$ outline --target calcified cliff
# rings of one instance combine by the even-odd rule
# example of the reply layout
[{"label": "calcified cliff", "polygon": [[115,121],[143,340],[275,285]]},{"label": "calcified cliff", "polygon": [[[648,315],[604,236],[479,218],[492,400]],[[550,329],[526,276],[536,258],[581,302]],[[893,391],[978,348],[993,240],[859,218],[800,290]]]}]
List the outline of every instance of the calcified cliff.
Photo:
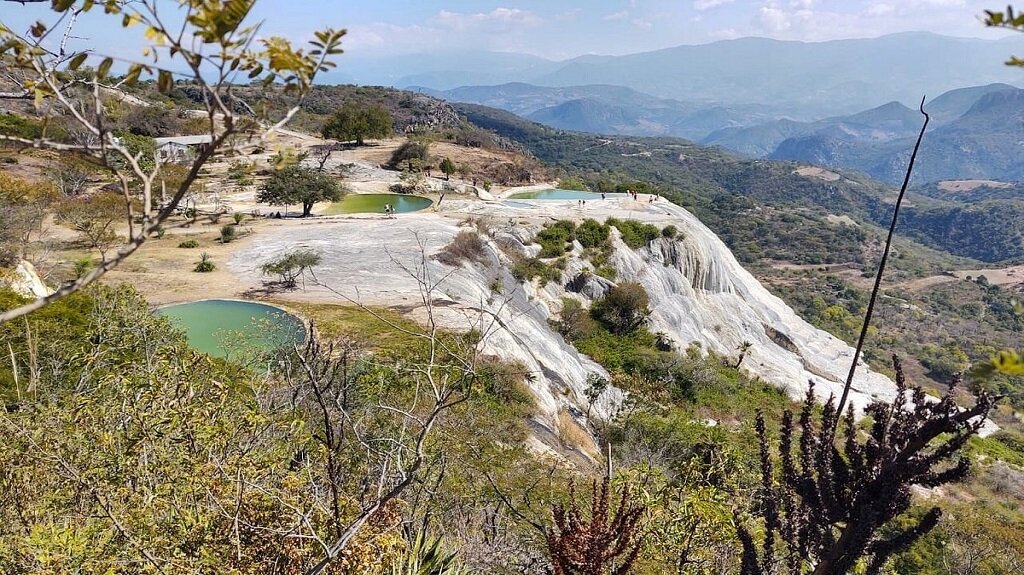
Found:
[{"label": "calcified cliff", "polygon": [[[556,318],[566,294],[589,303],[608,287],[602,280],[572,282],[590,265],[581,259],[579,245],[570,256],[564,280],[541,287],[516,281],[509,271],[508,249],[533,255],[540,248],[529,241],[545,221],[562,218],[634,218],[661,226],[674,224],[681,233],[673,240],[661,238],[636,251],[624,245],[613,230],[614,253],[612,257],[620,281],[640,282],[651,297],[651,330],[664,332],[682,347],[696,341],[704,348],[732,357],[741,341],[753,343],[743,367],[751,373],[800,397],[811,379],[821,394],[840,393],[853,350],[840,340],[808,324],[743,269],[724,244],[689,212],[664,201],[654,204],[614,198],[581,209],[575,201],[446,201],[442,213],[413,214],[393,219],[370,218],[322,220],[265,230],[233,257],[228,267],[255,284],[259,264],[301,245],[319,250],[325,258],[316,275],[340,295],[317,285],[289,295],[297,300],[347,302],[345,298],[371,305],[398,308],[424,320],[423,283],[429,284],[433,315],[443,325],[460,329],[474,327],[486,333],[485,352],[522,363],[533,375],[530,383],[544,422],[552,424],[560,408],[585,406],[584,391],[588,374],[607,375],[601,367],[580,354],[549,327],[549,319]],[[488,262],[449,267],[429,258],[454,238],[468,215],[489,220]],[[861,366],[850,398],[858,409],[874,398],[893,399],[894,386],[888,378]],[[623,399],[620,392],[613,390],[596,407],[598,414],[609,415]]]}]

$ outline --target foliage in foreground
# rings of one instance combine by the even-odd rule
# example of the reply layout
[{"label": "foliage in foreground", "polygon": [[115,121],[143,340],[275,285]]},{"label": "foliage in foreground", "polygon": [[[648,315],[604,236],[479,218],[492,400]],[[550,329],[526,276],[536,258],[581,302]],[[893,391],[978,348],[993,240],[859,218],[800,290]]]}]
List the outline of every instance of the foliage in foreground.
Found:
[{"label": "foliage in foreground", "polygon": [[758,418],[758,432],[761,444],[762,487],[757,501],[764,532],[759,546],[749,528],[741,524],[738,532],[744,548],[742,575],[763,575],[782,571],[791,575],[844,575],[863,562],[868,574],[878,573],[894,554],[905,549],[936,526],[942,513],[937,506],[915,521],[909,521],[896,530],[892,522],[911,508],[911,486],[935,487],[965,478],[971,462],[960,454],[969,439],[980,430],[993,406],[993,399],[982,392],[973,407],[962,410],[953,400],[953,389],[938,401],[929,401],[921,388],[908,388],[899,360],[894,357],[898,397],[907,397],[907,405],[876,402],[865,408],[872,421],[867,439],[861,442],[851,406],[843,420],[843,434],[836,436],[840,418],[832,397],[824,406],[819,427],[814,427],[815,395],[810,388],[799,418],[799,437],[790,412],[784,414],[778,455],[780,473],[776,472],[763,416]]}]

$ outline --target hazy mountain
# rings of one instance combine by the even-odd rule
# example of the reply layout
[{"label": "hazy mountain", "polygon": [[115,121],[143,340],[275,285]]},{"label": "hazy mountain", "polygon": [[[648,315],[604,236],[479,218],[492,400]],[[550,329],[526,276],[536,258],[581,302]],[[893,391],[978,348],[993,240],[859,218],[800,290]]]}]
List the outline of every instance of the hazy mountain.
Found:
[{"label": "hazy mountain", "polygon": [[[379,58],[352,56],[346,56],[343,69],[344,76],[364,85],[399,86],[403,87],[416,85],[442,90],[473,84],[499,84],[545,74],[557,68],[559,63],[526,54],[480,51],[468,52],[447,52],[412,54]],[[343,83],[339,72],[333,72],[320,77],[323,83]]]},{"label": "hazy mountain", "polygon": [[[897,100],[913,107],[923,94],[939,94],[956,88],[1000,82],[1021,83],[1019,72],[1002,64],[1011,54],[1024,52],[1024,35],[997,40],[953,38],[927,33],[903,33],[868,39],[855,39],[813,43],[746,38],[619,56],[584,56],[558,63],[527,55],[486,52],[411,55],[377,60],[356,60],[346,63],[346,72],[360,83],[425,87],[444,91],[459,86],[521,82],[550,87],[605,85],[623,86],[660,98],[729,108],[769,103],[779,111],[777,116],[805,120],[852,113]],[[549,105],[589,96],[577,95]]]},{"label": "hazy mountain", "polygon": [[[940,122],[926,134],[915,171],[915,181],[920,182],[960,179],[1024,180],[1024,97],[1024,90],[1012,88],[983,94],[961,117],[944,123]],[[826,166],[856,169],[879,179],[892,183],[900,182],[913,143],[914,135],[883,141],[844,138],[833,134],[818,132],[813,134],[789,138],[781,143],[769,158],[802,161]]]},{"label": "hazy mountain", "polygon": [[[840,145],[832,141],[844,142],[881,143],[917,135],[922,119],[919,112],[898,102],[889,103],[857,114],[829,118],[812,122],[797,122],[786,119],[773,121],[753,126],[726,128],[717,131],[702,139],[701,143],[720,146],[753,157],[771,156],[783,142],[793,138],[798,139],[786,144],[788,151],[798,147],[814,146],[816,141],[828,146]],[[932,128],[944,125],[960,117],[986,94],[1017,89],[1007,84],[990,84],[990,85],[952,90],[928,102],[926,108],[932,118]],[[784,151],[786,157],[798,152]]]},{"label": "hazy mountain", "polygon": [[451,101],[484,105],[509,111],[556,128],[614,135],[668,135],[697,140],[724,126],[746,126],[775,118],[780,112],[767,106],[757,105],[730,107],[689,102],[656,97],[624,87],[609,85],[594,85],[559,87],[545,87],[522,83],[509,83],[495,86],[466,86],[449,90],[434,90],[423,87],[410,88]]}]

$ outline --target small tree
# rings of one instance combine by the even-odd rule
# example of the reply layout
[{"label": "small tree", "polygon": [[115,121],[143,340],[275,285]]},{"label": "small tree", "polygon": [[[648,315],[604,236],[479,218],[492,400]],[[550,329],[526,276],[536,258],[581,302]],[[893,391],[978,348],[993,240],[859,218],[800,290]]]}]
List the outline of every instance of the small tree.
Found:
[{"label": "small tree", "polygon": [[318,253],[309,249],[300,249],[283,255],[276,259],[262,265],[260,269],[264,275],[280,277],[280,283],[285,286],[291,288],[295,287],[298,279],[313,268],[321,263],[323,257]]},{"label": "small tree", "polygon": [[555,575],[625,575],[631,571],[641,549],[643,541],[638,529],[645,510],[642,506],[633,503],[629,490],[623,486],[617,507],[612,511],[609,479],[605,477],[599,490],[595,481],[592,487],[590,517],[586,516],[576,500],[575,486],[570,484],[569,495],[571,500],[568,509],[559,503],[552,508],[553,527],[544,531],[551,562],[551,572]]},{"label": "small tree", "polygon": [[651,312],[649,308],[649,298],[643,287],[638,283],[625,282],[611,288],[605,298],[595,303],[592,309],[595,318],[605,325],[611,332],[618,334],[627,334],[635,331],[644,324]]},{"label": "small tree", "polygon": [[450,176],[456,172],[456,167],[454,163],[446,156],[441,162],[439,167],[441,171],[445,174],[446,180],[450,180]]},{"label": "small tree", "polygon": [[609,381],[605,378],[596,373],[591,373],[587,379],[587,385],[584,391],[585,396],[588,402],[586,414],[587,421],[589,422],[592,409],[595,404],[609,387]]},{"label": "small tree", "polygon": [[736,369],[740,367],[750,349],[751,349],[753,345],[751,342],[745,340],[737,346],[737,350],[739,353],[737,360],[733,367]]},{"label": "small tree", "polygon": [[70,226],[79,233],[82,243],[99,252],[102,260],[106,261],[109,250],[121,243],[122,239],[116,232],[116,224],[122,220],[124,211],[124,199],[114,193],[103,192],[90,196],[66,200],[58,206],[56,212],[58,220]]},{"label": "small tree", "polygon": [[[737,533],[744,548],[741,575],[846,575],[864,560],[867,574],[878,574],[888,559],[934,528],[942,513],[936,506],[920,519],[897,526],[894,520],[911,507],[911,485],[934,487],[961,479],[969,472],[970,462],[965,456],[951,464],[970,438],[979,431],[993,406],[993,399],[982,391],[973,407],[963,410],[954,402],[955,384],[940,401],[929,401],[921,387],[908,389],[899,360],[894,357],[897,399],[891,404],[879,400],[864,410],[873,422],[867,440],[861,440],[852,407],[840,418],[833,397],[825,404],[818,428],[814,426],[815,399],[812,386],[808,391],[799,420],[799,438],[791,411],[784,412],[779,449],[781,473],[776,472],[763,416],[759,416],[756,425],[761,447],[762,485],[757,501],[756,515],[762,519],[764,536],[758,546],[753,533],[740,521]],[[836,436],[837,421],[845,421],[842,437]]]},{"label": "small tree", "polygon": [[298,165],[291,165],[274,172],[257,194],[257,201],[274,205],[302,204],[302,217],[307,217],[316,203],[323,201],[340,201],[344,195],[345,191],[342,186],[328,176],[315,170]]},{"label": "small tree", "polygon": [[411,171],[414,169],[416,164],[423,165],[429,160],[429,147],[427,143],[415,141],[407,141],[394,151],[390,159],[388,165],[394,168],[398,168],[404,163],[407,169]]},{"label": "small tree", "polygon": [[355,141],[357,145],[363,145],[366,138],[384,138],[392,135],[393,123],[390,113],[383,107],[379,105],[363,105],[353,102],[346,102],[330,119],[323,127],[321,131],[324,137],[345,142]]}]

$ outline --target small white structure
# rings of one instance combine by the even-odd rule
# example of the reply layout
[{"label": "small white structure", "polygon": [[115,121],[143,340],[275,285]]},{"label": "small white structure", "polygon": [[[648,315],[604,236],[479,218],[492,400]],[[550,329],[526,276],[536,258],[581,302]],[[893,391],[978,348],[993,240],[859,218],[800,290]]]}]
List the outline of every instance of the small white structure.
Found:
[{"label": "small white structure", "polygon": [[173,163],[188,163],[212,143],[212,136],[208,135],[177,136],[153,138],[157,144],[156,159],[158,164]]}]

